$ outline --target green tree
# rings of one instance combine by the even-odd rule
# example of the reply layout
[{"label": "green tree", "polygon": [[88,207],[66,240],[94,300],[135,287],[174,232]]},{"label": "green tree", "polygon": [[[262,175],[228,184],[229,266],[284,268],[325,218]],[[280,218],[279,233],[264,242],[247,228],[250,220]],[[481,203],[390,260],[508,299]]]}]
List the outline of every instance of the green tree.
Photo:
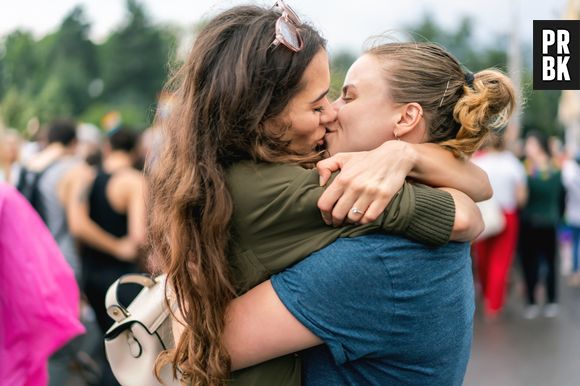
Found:
[{"label": "green tree", "polygon": [[348,51],[341,51],[334,55],[331,56],[331,82],[329,94],[329,97],[332,101],[340,96],[343,83],[345,77],[349,67],[356,60],[356,56],[352,53]]},{"label": "green tree", "polygon": [[[26,31],[16,30],[5,37],[1,43],[2,49],[0,75],[1,82],[3,86],[3,90],[8,91],[11,87],[15,87],[21,90],[28,90],[31,86],[32,75],[37,71],[39,66],[36,51],[35,42],[32,34]],[[1,93],[0,96],[5,96]]]},{"label": "green tree", "polygon": [[[95,45],[89,38],[90,23],[86,22],[83,7],[75,7],[65,18],[56,32],[45,37],[38,42],[37,47],[41,60],[45,65],[45,70],[40,72],[34,82],[37,86],[38,100],[36,104],[41,120],[55,118],[56,114],[61,115],[78,116],[93,102],[88,92],[88,86],[93,78],[98,77],[98,65]],[[50,94],[50,98],[45,97]]]},{"label": "green tree", "polygon": [[533,90],[532,85],[532,74],[528,70],[524,75],[523,83],[524,113],[522,119],[522,136],[532,130],[537,130],[542,132],[548,136],[557,136],[562,138],[564,134],[564,129],[557,119],[558,114],[559,102],[561,91],[555,90]]},{"label": "green tree", "polygon": [[467,17],[463,18],[460,22],[456,30],[452,31],[443,30],[435,21],[430,13],[427,13],[421,22],[416,26],[408,26],[406,29],[413,38],[418,41],[426,41],[438,43],[444,47],[450,52],[468,69],[475,72],[485,68],[494,67],[505,70],[507,66],[507,51],[504,43],[505,39],[501,39],[497,38],[492,47],[485,47],[474,42],[473,29],[474,21]]},{"label": "green tree", "polygon": [[33,88],[33,76],[39,68],[37,55],[34,38],[31,33],[20,30],[16,30],[5,37],[0,43],[0,119],[5,125],[21,129],[25,127],[27,121],[34,115],[34,111],[32,107],[30,95]]},{"label": "green tree", "polygon": [[20,92],[16,87],[12,87],[5,93],[0,101],[0,122],[3,122],[7,126],[16,128],[22,132],[26,126],[28,121],[34,116],[34,108],[27,97]]},{"label": "green tree", "polygon": [[[505,37],[498,36],[492,45],[485,46],[474,41],[472,31],[473,21],[467,18],[463,19],[455,31],[446,31],[439,27],[430,14],[426,14],[422,21],[417,26],[411,26],[407,28],[416,39],[436,42],[445,47],[469,69],[474,72],[487,68],[494,67],[504,71],[507,71],[507,44],[509,40]],[[522,92],[524,100],[522,122],[522,134],[532,129],[537,129],[548,135],[562,135],[563,131],[557,119],[557,115],[560,91],[534,91],[531,86],[530,64],[531,50],[527,47],[523,47],[523,54],[529,57],[524,57],[522,70],[523,77],[522,82],[523,88]]]},{"label": "green tree", "polygon": [[104,84],[104,91],[101,101],[119,105],[130,105],[137,106],[143,113],[139,121],[132,124],[144,124],[150,119],[150,112],[162,87],[167,75],[167,64],[170,51],[174,42],[174,37],[161,28],[152,24],[143,7],[134,0],[127,0],[128,19],[126,24],[111,34],[103,45],[99,49],[99,59],[102,70],[102,77]]},{"label": "green tree", "polygon": [[43,121],[54,119],[58,116],[76,116],[86,109],[91,102],[88,92],[88,84],[98,73],[95,47],[88,37],[90,25],[86,23],[82,7],[76,7],[64,18],[58,30],[36,41],[29,32],[17,31],[7,36],[3,43],[3,54],[1,58],[0,77],[2,86],[0,98],[8,107],[3,108],[5,124],[19,127],[36,115]]},{"label": "green tree", "polygon": [[59,59],[65,58],[67,59],[74,58],[78,58],[79,64],[83,66],[88,76],[93,77],[97,75],[98,71],[98,66],[96,48],[94,44],[89,38],[90,24],[86,19],[82,6],[77,6],[66,16],[57,32],[52,46],[47,58],[48,62],[57,63]]}]

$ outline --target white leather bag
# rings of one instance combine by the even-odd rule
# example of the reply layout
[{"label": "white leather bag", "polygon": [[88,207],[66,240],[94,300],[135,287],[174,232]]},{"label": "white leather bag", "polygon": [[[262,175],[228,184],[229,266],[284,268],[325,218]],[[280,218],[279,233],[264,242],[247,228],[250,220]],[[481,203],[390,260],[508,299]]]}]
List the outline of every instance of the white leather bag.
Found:
[{"label": "white leather bag", "polygon": [[[161,386],[154,374],[154,366],[158,355],[167,348],[174,347],[170,313],[165,301],[165,274],[154,278],[150,276],[137,274],[129,274],[123,276],[109,287],[106,297],[106,307],[108,315],[116,321],[105,334],[105,342],[106,354],[113,373],[118,381],[123,386]],[[118,286],[127,283],[141,284],[143,288],[127,308],[119,303],[117,293]],[[181,386],[180,382],[172,376],[171,366],[167,365],[162,369],[161,378],[167,386]]]},{"label": "white leather bag", "polygon": [[505,218],[501,207],[495,198],[492,197],[491,199],[477,203],[482,215],[483,221],[485,226],[483,232],[477,237],[477,241],[489,238],[502,232],[505,228]]}]

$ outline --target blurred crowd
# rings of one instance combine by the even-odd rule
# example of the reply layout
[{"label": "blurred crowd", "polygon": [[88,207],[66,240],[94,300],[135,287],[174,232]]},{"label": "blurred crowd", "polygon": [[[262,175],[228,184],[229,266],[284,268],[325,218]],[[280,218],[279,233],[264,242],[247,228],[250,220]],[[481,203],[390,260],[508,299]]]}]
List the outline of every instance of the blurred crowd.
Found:
[{"label": "blurred crowd", "polygon": [[[150,159],[159,141],[159,134],[153,127],[142,132],[116,123],[106,131],[89,124],[79,124],[63,118],[40,128],[30,140],[25,140],[17,130],[7,129],[0,132],[0,185],[11,185],[19,191],[42,220],[72,271],[81,294],[80,317],[88,332],[71,340],[50,357],[48,369],[50,385],[116,385],[104,356],[102,336],[112,324],[104,307],[105,295],[110,284],[124,273],[147,272],[143,251],[146,229],[145,199],[147,187],[143,171],[146,159]],[[508,290],[511,276],[520,275],[524,284],[521,292],[522,318],[558,317],[558,279],[561,273],[567,274],[567,285],[580,286],[580,157],[566,154],[560,141],[532,131],[524,138],[520,152],[508,150],[502,138],[495,138],[471,159],[487,172],[494,190],[494,197],[481,207],[487,229],[473,246],[475,277],[485,319],[496,319],[501,316]],[[129,302],[137,289],[128,288],[121,296],[121,301]]]},{"label": "blurred crowd", "polygon": [[497,319],[501,315],[508,292],[519,287],[511,285],[519,277],[523,283],[518,294],[522,300],[522,318],[533,319],[541,316],[551,318],[557,317],[560,311],[558,299],[558,281],[561,276],[567,276],[567,285],[580,287],[579,257],[580,227],[580,157],[566,152],[561,141],[555,137],[548,138],[542,133],[533,131],[528,133],[516,151],[508,150],[502,138],[495,138],[473,157],[473,161],[487,172],[494,191],[493,198],[480,207],[486,223],[486,230],[475,244],[473,249],[476,284],[481,297],[484,317],[489,320]]},{"label": "blurred crowd", "polygon": [[[147,272],[143,250],[146,232],[145,209],[146,184],[143,170],[145,157],[154,145],[155,132],[152,128],[143,132],[118,124],[104,131],[92,125],[80,124],[68,119],[60,119],[40,128],[31,140],[25,140],[18,131],[11,129],[0,131],[0,184],[4,196],[18,195],[26,199],[28,207],[44,224],[71,270],[71,280],[76,283],[82,294],[76,317],[80,319],[87,331],[69,342],[51,355],[48,364],[49,384],[54,386],[79,385],[117,385],[106,363],[102,336],[112,324],[112,319],[107,315],[104,304],[107,289],[121,274]],[[33,230],[26,222],[10,224],[15,230],[24,228],[33,244],[38,241],[38,233],[44,230]],[[127,305],[138,289],[123,285],[119,300]],[[21,252],[27,247],[20,241],[7,239],[8,247]],[[44,274],[37,261],[31,260],[29,264],[40,275]],[[53,316],[44,316],[40,329],[50,324]],[[59,261],[56,255],[54,264]],[[15,189],[6,187],[11,184]]]}]

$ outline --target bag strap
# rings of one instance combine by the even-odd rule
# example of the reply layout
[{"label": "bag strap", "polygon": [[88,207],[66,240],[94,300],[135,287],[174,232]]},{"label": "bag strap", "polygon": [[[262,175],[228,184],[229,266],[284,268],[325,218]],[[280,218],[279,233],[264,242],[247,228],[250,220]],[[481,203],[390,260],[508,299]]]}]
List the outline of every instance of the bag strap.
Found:
[{"label": "bag strap", "polygon": [[148,288],[152,287],[158,283],[156,279],[149,275],[143,274],[126,274],[117,279],[109,288],[106,295],[105,304],[108,315],[117,322],[120,322],[131,315],[125,306],[119,303],[118,296],[118,285],[130,283],[137,284]]}]

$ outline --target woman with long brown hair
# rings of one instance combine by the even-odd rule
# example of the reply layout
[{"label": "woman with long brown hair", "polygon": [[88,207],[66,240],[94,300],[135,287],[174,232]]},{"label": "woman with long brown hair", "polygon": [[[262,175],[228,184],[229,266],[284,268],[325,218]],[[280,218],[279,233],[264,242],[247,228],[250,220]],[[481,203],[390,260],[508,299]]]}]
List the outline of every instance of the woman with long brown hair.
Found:
[{"label": "woman with long brown hair", "polygon": [[[441,244],[449,239],[457,213],[477,214],[460,192],[453,192],[459,208],[456,214],[452,196],[440,190],[405,184],[378,220],[366,226],[326,227],[319,216],[316,203],[322,192],[316,171],[303,168],[321,159],[320,146],[324,144],[328,125],[336,119],[336,113],[326,98],[329,82],[328,58],[324,49],[324,41],[312,27],[301,23],[289,8],[279,1],[277,8],[237,7],[222,13],[208,23],[197,38],[189,58],[175,79],[177,105],[170,120],[165,125],[165,149],[151,171],[150,232],[153,259],[158,269],[166,273],[177,300],[179,318],[185,327],[176,347],[160,358],[159,365],[171,362],[184,381],[193,384],[225,384],[230,370],[230,357],[224,341],[226,307],[234,297],[340,237],[360,235],[383,230],[401,233],[432,244]],[[252,378],[256,384],[295,384],[300,378],[299,360],[292,356],[256,368],[267,378]],[[430,166],[448,178],[456,172],[471,175],[466,190],[476,191],[487,182],[478,169],[430,148],[422,153],[436,153],[439,164]],[[480,231],[480,224],[467,222],[459,239],[469,240]],[[361,210],[353,207],[351,212],[358,215]],[[426,168],[417,160],[417,169]],[[249,384],[242,377],[239,384]]]},{"label": "woman with long brown hair", "polygon": [[[233,301],[230,307],[225,339],[234,368],[244,367],[285,353],[298,351],[322,343],[327,345],[302,352],[304,384],[413,384],[457,385],[462,383],[470,348],[473,293],[469,253],[452,256],[451,247],[441,255],[434,265],[432,260],[441,250],[422,250],[415,245],[381,236],[380,242],[365,235],[356,239],[341,239]],[[333,218],[340,220],[336,202],[345,201],[344,207],[359,206],[365,190],[352,194],[353,188],[374,177],[380,182],[385,171],[393,167],[382,161],[390,154],[412,152],[411,159],[423,159],[428,145],[417,145],[404,142],[436,141],[461,157],[470,155],[489,134],[501,135],[515,104],[513,86],[505,75],[492,68],[474,74],[465,71],[455,59],[439,46],[428,43],[381,44],[369,50],[351,66],[344,83],[342,96],[332,104],[338,113],[338,121],[328,126],[327,144],[330,153],[379,147],[370,152],[340,153],[317,164],[322,176],[339,167],[344,178],[337,178],[320,199],[319,207],[332,211]],[[357,255],[342,257],[344,249],[351,248],[363,238],[365,247],[374,248],[371,254],[386,257],[374,265],[365,259],[359,242]],[[360,219],[360,215],[347,211],[349,219]],[[401,169],[408,171],[407,161],[398,164]],[[389,250],[380,250],[385,243],[390,243]],[[377,296],[375,285],[384,289]],[[360,266],[365,266],[364,274],[360,274]],[[395,137],[402,141],[387,141]]]}]

